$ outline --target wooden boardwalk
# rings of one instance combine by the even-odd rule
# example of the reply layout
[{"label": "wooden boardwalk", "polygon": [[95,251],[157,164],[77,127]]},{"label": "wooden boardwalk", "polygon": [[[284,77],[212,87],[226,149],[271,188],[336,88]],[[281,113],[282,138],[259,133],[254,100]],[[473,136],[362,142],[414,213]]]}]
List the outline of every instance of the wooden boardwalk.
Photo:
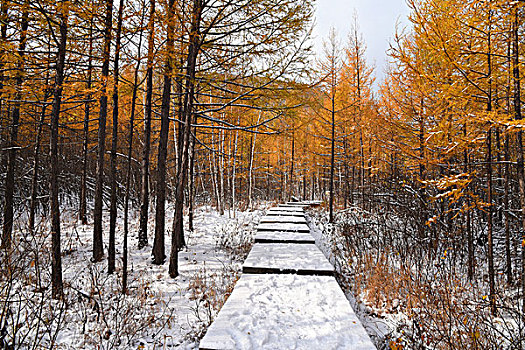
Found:
[{"label": "wooden boardwalk", "polygon": [[344,349],[367,350],[375,348],[334,277],[335,270],[317,246],[305,220],[303,206],[319,204],[316,201],[311,203],[287,203],[271,209],[259,224],[254,245],[243,266],[243,273],[233,291],[200,343],[200,350],[251,349]]}]

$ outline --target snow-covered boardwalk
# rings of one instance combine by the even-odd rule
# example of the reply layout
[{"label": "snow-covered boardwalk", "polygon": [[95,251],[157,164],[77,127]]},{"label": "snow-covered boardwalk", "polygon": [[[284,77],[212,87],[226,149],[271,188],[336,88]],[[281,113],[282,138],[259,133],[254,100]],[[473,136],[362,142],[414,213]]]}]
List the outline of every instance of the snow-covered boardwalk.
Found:
[{"label": "snow-covered boardwalk", "polygon": [[255,243],[243,266],[243,274],[237,283],[233,291],[200,343],[200,350],[236,349],[349,349],[362,350],[375,348],[334,277],[334,268],[315,244],[304,219],[303,203],[290,203],[268,210],[268,216],[262,219],[255,239]]}]

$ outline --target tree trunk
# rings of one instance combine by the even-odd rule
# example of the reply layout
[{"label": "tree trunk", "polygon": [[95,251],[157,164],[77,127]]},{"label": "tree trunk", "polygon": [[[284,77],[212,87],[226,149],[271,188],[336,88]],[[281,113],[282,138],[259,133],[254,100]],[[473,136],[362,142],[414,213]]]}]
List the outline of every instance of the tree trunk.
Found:
[{"label": "tree trunk", "polygon": [[152,101],[153,87],[153,77],[154,41],[155,29],[154,25],[155,9],[155,0],[150,0],[150,12],[148,26],[149,30],[148,43],[147,70],[146,75],[146,95],[144,121],[144,143],[142,163],[141,200],[138,239],[138,248],[142,250],[148,243],[148,234],[147,234],[149,203],[149,170],[151,134]]},{"label": "tree trunk", "polygon": [[193,12],[188,51],[188,56],[186,68],[186,77],[185,94],[183,106],[183,116],[184,128],[183,139],[180,141],[183,146],[181,150],[181,158],[177,166],[176,186],[175,195],[175,208],[171,250],[169,272],[170,277],[174,278],[178,276],[178,250],[180,245],[180,241],[183,236],[183,227],[182,216],[184,195],[183,190],[186,183],[186,178],[188,163],[188,150],[189,146],[191,125],[194,120],[194,114],[193,114],[196,67],[197,59],[201,41],[200,34],[200,24],[203,7],[203,0],[193,0]]},{"label": "tree trunk", "polygon": [[110,221],[109,234],[108,257],[108,273],[110,274],[114,272],[115,268],[115,236],[117,213],[117,188],[116,173],[117,151],[118,131],[119,105],[118,87],[119,89],[119,58],[121,46],[122,17],[124,4],[124,0],[120,0],[117,23],[115,57],[114,56],[113,97],[112,95],[113,103],[112,138],[112,145],[110,159],[110,186],[111,190],[110,201]]},{"label": "tree trunk", "polygon": [[92,61],[93,43],[93,16],[90,20],[89,36],[88,67],[86,88],[88,91],[86,98],[87,100],[85,104],[84,115],[84,122],[83,131],[84,135],[83,144],[83,156],[80,199],[79,218],[83,225],[87,225],[87,181],[88,159],[89,131],[90,105],[92,96],[91,92],[92,82],[92,75],[93,65]]},{"label": "tree trunk", "polygon": [[[493,206],[492,193],[493,189],[492,168],[492,124],[487,131],[487,159],[486,163],[487,171],[487,200],[488,204],[487,211],[487,221],[488,261],[489,289],[489,301],[492,315],[496,315],[495,275],[494,266],[493,232]],[[487,111],[489,114],[492,110],[492,69],[491,36],[491,28],[489,27],[487,42],[488,46],[487,61],[488,73],[487,71],[488,82]],[[489,23],[492,19],[492,15],[489,11]]]},{"label": "tree trunk", "polygon": [[[467,211],[466,212],[466,220],[467,242],[468,267],[467,274],[468,278],[471,282],[473,280],[475,272],[475,266],[474,245],[471,224],[470,201],[469,195],[466,198]],[[469,160],[468,149],[465,149],[464,154],[464,172],[469,174]],[[467,124],[464,124],[463,129],[463,134],[466,139],[467,136]]]},{"label": "tree trunk", "polygon": [[329,223],[333,223],[334,219],[334,178],[335,156],[335,92],[332,92],[331,101],[331,151],[330,168],[329,201]]},{"label": "tree trunk", "polygon": [[191,147],[190,155],[191,153],[189,172],[189,179],[190,183],[189,188],[189,202],[188,219],[189,231],[192,232],[194,231],[194,212],[195,182],[194,176],[195,158],[195,136],[192,136]]},{"label": "tree trunk", "polygon": [[[127,161],[126,178],[126,190],[124,204],[124,224],[123,222],[124,230],[123,246],[122,261],[123,265],[122,268],[122,294],[127,294],[127,289],[128,273],[127,269],[128,263],[128,257],[129,217],[130,186],[131,184],[131,164],[133,148],[133,140],[135,123],[136,102],[141,62],[141,52],[143,36],[143,31],[140,31],[137,56],[138,58],[134,74],[134,78],[131,103],[131,110],[129,124],[128,147]],[[144,13],[141,17],[141,27],[143,26],[144,18]]]},{"label": "tree trunk", "polygon": [[[7,30],[9,19],[8,11],[9,7],[9,0],[1,0],[0,9],[0,39],[3,43],[7,41]],[[4,90],[4,71],[5,61],[0,59],[0,117],[4,116],[3,115],[3,103],[4,99],[2,95]],[[0,49],[0,57],[4,57],[5,53],[5,49],[3,45]],[[0,147],[4,148],[4,144],[3,131],[1,135],[2,137]],[[2,153],[2,166],[4,161],[4,156]]]},{"label": "tree trunk", "polygon": [[15,170],[18,146],[18,137],[20,113],[20,101],[22,97],[22,88],[24,72],[24,60],[27,37],[27,33],[29,21],[28,2],[25,2],[23,5],[19,46],[17,54],[18,58],[15,81],[15,90],[14,101],[12,111],[9,147],[7,151],[7,170],[5,186],[4,212],[2,232],[2,240],[1,247],[7,249],[11,248],[13,225],[14,206]]},{"label": "tree trunk", "polygon": [[[248,206],[251,211],[253,208],[253,169],[255,149],[257,134],[257,128],[255,128],[255,133],[253,133],[251,137],[249,165],[249,172],[248,179],[249,183],[248,190],[248,201],[249,205]],[[257,121],[257,125],[259,124],[261,116],[260,112]],[[292,160],[292,170],[293,168],[293,158]]]},{"label": "tree trunk", "polygon": [[[31,192],[29,208],[29,215],[28,224],[30,233],[34,233],[35,220],[38,189],[38,171],[40,156],[41,141],[42,137],[43,127],[45,121],[47,106],[48,92],[46,91],[44,98],[44,104],[42,108],[40,120],[37,129],[37,134],[35,143],[34,156],[32,179],[31,188]],[[46,86],[48,85],[47,81],[48,79],[46,77]]]},{"label": "tree trunk", "polygon": [[292,133],[291,154],[290,175],[290,183],[289,194],[288,198],[291,200],[295,193],[294,192],[295,187],[294,186],[294,176],[295,156],[295,131],[296,130],[292,129]]},{"label": "tree trunk", "polygon": [[[158,152],[157,171],[156,205],[155,228],[155,233],[153,249],[153,263],[161,265],[165,259],[165,249],[164,238],[165,232],[166,176],[166,169],[167,149],[169,130],[169,115],[171,95],[173,63],[174,55],[174,37],[175,25],[174,10],[175,0],[169,0],[167,21],[168,21],[166,46],[167,55],[165,65],[161,113],[161,125]],[[171,235],[175,235],[174,231]]]},{"label": "tree trunk", "polygon": [[104,33],[104,39],[103,58],[101,82],[101,91],[98,129],[98,145],[96,175],[96,187],[95,192],[94,215],[93,248],[92,260],[95,262],[101,261],[104,255],[103,248],[103,231],[102,224],[103,208],[104,164],[105,146],[106,130],[107,108],[108,96],[107,85],[109,77],[110,51],[111,41],[112,18],[113,2],[110,0],[106,0],[106,9]]},{"label": "tree trunk", "polygon": [[[521,253],[521,286],[522,312],[525,312],[525,178],[523,148],[523,136],[521,129],[517,133],[517,146],[518,150],[517,169],[517,173],[519,182],[520,202],[522,214],[521,218],[522,222]],[[516,120],[522,120],[521,105],[521,91],[519,63],[519,31],[520,27],[519,18],[519,4],[516,4],[514,8],[514,20],[512,34],[513,47],[512,58],[514,89],[513,99],[514,109],[514,115]]]},{"label": "tree trunk", "polygon": [[510,164],[509,145],[509,135],[505,135],[504,148],[504,158],[505,162],[504,167],[504,205],[505,221],[504,225],[505,233],[505,243],[506,263],[506,267],[505,271],[507,276],[507,282],[510,286],[513,280],[512,273],[511,241],[510,224],[510,213],[509,196],[510,169],[509,162]]},{"label": "tree trunk", "polygon": [[59,172],[58,143],[59,120],[63,85],[67,36],[67,30],[68,6],[66,1],[61,0],[60,23],[60,39],[58,48],[54,94],[53,108],[51,118],[50,153],[50,186],[51,208],[51,226],[52,248],[52,294],[53,298],[61,298],[63,294],[61,255],[60,218],[58,172]]}]

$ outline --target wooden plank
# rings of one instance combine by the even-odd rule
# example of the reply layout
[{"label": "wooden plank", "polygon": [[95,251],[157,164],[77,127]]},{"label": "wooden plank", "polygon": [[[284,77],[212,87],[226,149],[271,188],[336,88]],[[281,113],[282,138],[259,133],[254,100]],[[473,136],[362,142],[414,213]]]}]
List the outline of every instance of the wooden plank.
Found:
[{"label": "wooden plank", "polygon": [[257,227],[257,231],[280,231],[303,232],[308,233],[311,231],[310,230],[307,224],[295,223],[260,223]]},{"label": "wooden plank", "polygon": [[302,212],[285,211],[281,211],[273,210],[271,211],[267,211],[266,216],[289,216],[304,217],[304,213]]},{"label": "wooden plank", "polygon": [[278,207],[273,207],[268,210],[269,211],[283,211],[296,212],[300,212],[304,213],[304,212],[303,208],[294,206],[276,206]]},{"label": "wooden plank", "polygon": [[259,232],[255,235],[255,243],[287,243],[310,244],[315,244],[315,239],[309,233],[293,232],[267,231]]},{"label": "wooden plank", "polygon": [[285,204],[289,205],[293,205],[305,207],[312,206],[317,206],[322,204],[322,201],[319,201],[314,200],[310,201],[292,202],[288,202]]},{"label": "wooden plank", "polygon": [[313,244],[304,245],[306,244],[255,243],[243,265],[243,273],[294,273],[300,275],[317,275],[334,276],[334,268],[319,249]]},{"label": "wooden plank", "polygon": [[260,223],[297,223],[306,224],[306,219],[302,216],[279,215],[277,215],[267,216],[269,215],[265,216],[264,216],[260,219]]},{"label": "wooden plank", "polygon": [[247,349],[337,349],[370,350],[375,348],[334,277],[324,276],[307,276],[276,274],[243,274],[237,283],[232,293],[209,328],[200,343],[201,350]]}]

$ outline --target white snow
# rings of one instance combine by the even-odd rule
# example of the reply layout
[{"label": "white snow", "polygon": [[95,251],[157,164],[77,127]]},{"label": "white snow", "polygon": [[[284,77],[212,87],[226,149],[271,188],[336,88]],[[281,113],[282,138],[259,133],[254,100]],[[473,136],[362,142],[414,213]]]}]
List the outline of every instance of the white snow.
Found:
[{"label": "white snow", "polygon": [[306,220],[304,217],[296,216],[265,216],[261,218],[260,223],[299,223],[306,224]]},{"label": "white snow", "polygon": [[304,217],[304,213],[299,211],[292,211],[272,210],[268,210],[266,214],[268,216],[289,216],[300,217]]},{"label": "white snow", "polygon": [[300,232],[304,232],[308,233],[310,230],[307,224],[287,223],[260,223],[257,228],[258,231],[287,231]]},{"label": "white snow", "polygon": [[[168,276],[168,261],[159,266],[151,264],[152,232],[154,228],[154,212],[151,213],[149,224],[149,246],[139,251],[137,247],[138,216],[134,210],[130,217],[129,258],[129,294],[124,298],[120,292],[122,237],[122,221],[120,217],[117,223],[117,271],[111,275],[106,274],[106,259],[98,263],[90,262],[92,242],[92,225],[79,225],[74,213],[66,210],[62,214],[63,271],[66,303],[48,302],[50,288],[46,285],[45,297],[35,289],[34,285],[23,280],[17,281],[14,287],[13,303],[24,300],[28,303],[20,303],[18,339],[27,334],[26,341],[14,348],[94,349],[123,348],[159,349],[164,348],[193,349],[199,345],[195,342],[208,325],[236,281],[242,264],[228,252],[244,241],[237,242],[236,236],[248,237],[245,241],[251,241],[254,233],[253,224],[257,222],[261,212],[236,212],[236,218],[230,218],[228,214],[222,216],[209,207],[199,207],[195,213],[195,231],[185,231],[188,247],[179,253],[179,277],[173,279]],[[107,242],[108,215],[104,215],[104,243]],[[171,228],[172,208],[168,208],[166,227]],[[167,255],[169,254],[171,237],[169,231],[165,238]],[[45,238],[45,244],[41,251],[49,251],[50,240]],[[43,278],[45,284],[49,279],[46,267]],[[43,307],[42,315],[38,317],[39,307]],[[28,276],[35,274],[34,269],[28,271]],[[56,336],[53,344],[51,336]]]},{"label": "white snow", "polygon": [[304,212],[303,208],[302,207],[294,206],[285,206],[279,205],[281,206],[274,207],[269,209],[269,211],[280,211],[297,212]]},{"label": "white snow", "polygon": [[261,271],[284,270],[303,271],[307,271],[311,274],[318,273],[329,274],[333,274],[334,268],[319,249],[313,244],[295,244],[273,243],[258,243],[253,246],[243,266],[243,272],[249,272],[254,270]]},{"label": "white snow", "polygon": [[258,232],[255,236],[255,243],[281,242],[292,243],[290,242],[311,243],[315,243],[314,239],[309,233],[299,232],[295,232],[267,231],[262,232]]},{"label": "white snow", "polygon": [[244,274],[239,280],[233,292],[200,343],[200,349],[345,349],[362,350],[375,348],[349,304],[345,296],[334,278],[327,276],[305,276],[276,274],[256,275]]}]

